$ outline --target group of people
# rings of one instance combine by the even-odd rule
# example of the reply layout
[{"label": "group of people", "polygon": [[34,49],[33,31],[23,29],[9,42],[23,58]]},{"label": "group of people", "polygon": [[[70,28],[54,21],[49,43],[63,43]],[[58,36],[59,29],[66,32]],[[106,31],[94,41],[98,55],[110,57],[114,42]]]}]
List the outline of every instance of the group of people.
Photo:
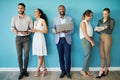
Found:
[{"label": "group of people", "polygon": [[[48,55],[47,54],[46,42],[45,39],[44,34],[47,34],[48,32],[48,23],[47,18],[44,12],[40,9],[39,8],[35,9],[34,14],[34,15],[36,19],[33,25],[33,21],[30,16],[26,15],[25,12],[25,4],[23,3],[19,3],[18,6],[18,15],[12,18],[11,29],[16,35],[16,47],[18,56],[18,60],[20,72],[18,79],[22,79],[24,75],[25,76],[27,77],[29,76],[29,72],[28,74],[27,70],[29,60],[30,40],[30,34],[33,33],[34,33],[32,45],[32,54],[38,56],[38,65],[34,76],[37,77],[41,75],[42,76],[46,76],[47,72],[46,66],[45,65],[44,56]],[[60,65],[61,73],[59,77],[62,78],[66,75],[69,78],[71,78],[71,73],[70,75],[71,67],[71,52],[72,36],[71,36],[74,30],[74,26],[71,27],[73,27],[72,30],[64,30],[60,32],[57,31],[56,26],[60,24],[71,23],[69,22],[73,23],[72,19],[71,17],[66,15],[66,9],[64,5],[59,5],[58,9],[59,15],[57,18],[56,16],[53,22],[52,32],[54,33],[55,37],[55,41],[57,48],[59,57],[59,61]],[[102,78],[100,77],[105,76],[108,74],[110,65],[110,50],[112,42],[112,39],[111,34],[113,30],[114,25],[114,21],[110,16],[110,10],[109,8],[105,8],[103,11],[103,18],[99,20],[97,27],[103,26],[105,28],[101,29],[102,28],[96,30],[100,35],[100,56],[101,62],[99,74],[96,78]],[[89,70],[90,58],[92,50],[92,47],[95,46],[94,40],[93,37],[93,29],[91,24],[90,21],[92,19],[93,13],[91,10],[86,10],[83,14],[82,22],[80,24],[80,37],[82,44],[82,45],[84,52],[84,62],[82,70],[82,71],[79,72],[85,77],[87,77],[91,76],[91,74]],[[24,54],[24,61],[22,58],[23,52]],[[40,69],[42,66],[42,74],[40,70]],[[105,65],[105,61],[106,63],[106,68]]]}]

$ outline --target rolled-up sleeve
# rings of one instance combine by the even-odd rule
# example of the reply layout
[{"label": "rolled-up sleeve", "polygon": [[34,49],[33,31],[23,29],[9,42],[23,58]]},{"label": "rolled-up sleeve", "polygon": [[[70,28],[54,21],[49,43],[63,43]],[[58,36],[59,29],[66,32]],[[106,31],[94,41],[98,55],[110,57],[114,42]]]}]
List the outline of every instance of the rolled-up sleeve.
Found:
[{"label": "rolled-up sleeve", "polygon": [[32,18],[30,18],[29,27],[31,30],[33,27],[33,22]]},{"label": "rolled-up sleeve", "polygon": [[115,21],[112,19],[111,18],[110,25],[110,33],[112,33],[115,25]]},{"label": "rolled-up sleeve", "polygon": [[10,28],[11,30],[15,29],[15,19],[14,18],[16,17],[13,17],[11,23],[11,27]]}]

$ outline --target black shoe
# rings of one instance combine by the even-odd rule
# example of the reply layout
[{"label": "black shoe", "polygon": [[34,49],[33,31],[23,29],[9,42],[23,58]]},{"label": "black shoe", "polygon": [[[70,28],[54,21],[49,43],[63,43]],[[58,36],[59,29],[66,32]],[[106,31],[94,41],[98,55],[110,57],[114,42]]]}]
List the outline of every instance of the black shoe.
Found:
[{"label": "black shoe", "polygon": [[104,75],[104,70],[103,73],[99,76],[95,77],[98,78],[102,78]]},{"label": "black shoe", "polygon": [[109,70],[106,71],[106,73],[105,71],[103,76],[107,76],[109,72]]},{"label": "black shoe", "polygon": [[21,72],[18,77],[18,79],[22,79],[24,75],[24,74],[25,73]]},{"label": "black shoe", "polygon": [[25,70],[24,74],[27,78],[29,75],[30,74],[26,71]]},{"label": "black shoe", "polygon": [[59,78],[63,78],[66,74],[65,72],[61,72],[60,76],[59,77]]},{"label": "black shoe", "polygon": [[67,78],[71,79],[71,74],[69,72],[67,75]]}]

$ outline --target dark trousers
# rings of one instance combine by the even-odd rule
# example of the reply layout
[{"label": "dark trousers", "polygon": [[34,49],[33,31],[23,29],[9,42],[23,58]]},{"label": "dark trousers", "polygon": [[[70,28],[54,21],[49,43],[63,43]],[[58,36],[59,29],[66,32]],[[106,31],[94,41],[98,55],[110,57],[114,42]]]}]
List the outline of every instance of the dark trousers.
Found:
[{"label": "dark trousers", "polygon": [[60,67],[62,72],[70,73],[71,65],[71,45],[70,45],[67,43],[65,38],[60,38],[59,43],[58,42],[57,47],[59,55],[59,59]]},{"label": "dark trousers", "polygon": [[[29,57],[30,43],[30,37],[28,36],[20,37],[22,36],[16,36],[16,47],[18,56],[18,60],[20,72],[28,71],[27,70]],[[24,52],[24,62],[23,61],[22,57],[23,53],[22,52]],[[24,63],[24,65],[22,64]],[[25,51],[23,51],[23,50],[24,50]]]}]

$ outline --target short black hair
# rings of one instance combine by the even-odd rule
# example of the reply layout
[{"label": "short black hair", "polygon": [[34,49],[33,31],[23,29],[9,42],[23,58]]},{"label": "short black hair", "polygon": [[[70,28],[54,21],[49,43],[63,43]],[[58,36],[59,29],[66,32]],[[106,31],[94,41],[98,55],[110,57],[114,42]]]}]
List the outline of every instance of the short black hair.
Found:
[{"label": "short black hair", "polygon": [[110,9],[108,8],[104,8],[103,11],[108,11],[108,13],[110,13]]},{"label": "short black hair", "polygon": [[20,5],[24,7],[25,9],[25,4],[23,3],[19,3],[18,6]]},{"label": "short black hair", "polygon": [[66,10],[65,6],[64,5],[60,5],[59,4],[58,9],[61,7],[62,7]]}]

